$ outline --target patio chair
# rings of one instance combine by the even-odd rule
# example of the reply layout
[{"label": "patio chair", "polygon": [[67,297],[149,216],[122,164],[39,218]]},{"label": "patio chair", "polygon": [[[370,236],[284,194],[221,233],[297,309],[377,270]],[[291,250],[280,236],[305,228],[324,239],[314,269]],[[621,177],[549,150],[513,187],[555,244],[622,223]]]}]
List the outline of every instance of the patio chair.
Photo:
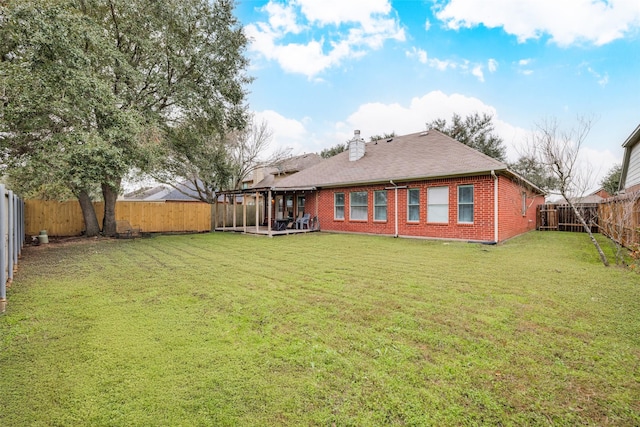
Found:
[{"label": "patio chair", "polygon": [[308,230],[309,228],[310,213],[305,213],[304,215],[296,220],[296,229],[304,229],[305,225]]}]

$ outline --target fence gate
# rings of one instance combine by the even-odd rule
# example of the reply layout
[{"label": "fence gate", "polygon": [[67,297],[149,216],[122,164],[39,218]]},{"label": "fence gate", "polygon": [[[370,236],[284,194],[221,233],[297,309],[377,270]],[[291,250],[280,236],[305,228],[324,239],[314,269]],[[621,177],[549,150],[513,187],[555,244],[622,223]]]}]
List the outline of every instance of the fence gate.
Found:
[{"label": "fence gate", "polygon": [[[543,231],[557,231],[584,232],[584,228],[572,208],[567,204],[545,204],[537,206],[537,214],[536,229]],[[591,231],[595,233],[599,232],[598,215],[598,204],[580,204],[574,205],[591,228]]]}]

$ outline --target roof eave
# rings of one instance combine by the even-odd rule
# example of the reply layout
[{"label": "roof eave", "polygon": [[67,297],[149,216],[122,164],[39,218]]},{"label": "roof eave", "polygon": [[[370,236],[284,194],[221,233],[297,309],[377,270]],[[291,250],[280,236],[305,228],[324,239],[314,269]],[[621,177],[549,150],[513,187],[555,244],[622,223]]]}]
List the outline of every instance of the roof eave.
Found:
[{"label": "roof eave", "polygon": [[492,169],[452,174],[415,176],[397,177],[371,180],[349,181],[341,182],[337,183],[319,184],[316,185],[317,188],[332,188],[350,186],[366,185],[387,183],[392,180],[397,183],[415,181],[430,180],[476,176],[489,175],[493,170],[494,172],[501,171],[508,171],[508,169],[505,165],[504,167]]}]

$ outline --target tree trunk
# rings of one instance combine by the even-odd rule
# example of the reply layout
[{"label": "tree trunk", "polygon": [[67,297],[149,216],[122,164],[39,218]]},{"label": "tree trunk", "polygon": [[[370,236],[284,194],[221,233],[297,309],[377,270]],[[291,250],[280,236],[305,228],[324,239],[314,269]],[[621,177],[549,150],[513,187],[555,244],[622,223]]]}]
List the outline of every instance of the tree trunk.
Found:
[{"label": "tree trunk", "polygon": [[80,204],[83,216],[85,227],[87,237],[93,237],[99,235],[100,229],[96,214],[95,209],[90,196],[86,191],[82,190],[77,195],[78,200]]},{"label": "tree trunk", "polygon": [[120,180],[117,180],[117,188],[103,182],[102,186],[102,190],[104,202],[103,236],[114,237],[116,233],[116,226],[115,209]]},{"label": "tree trunk", "polygon": [[608,260],[602,249],[591,231],[591,227],[587,224],[583,217],[574,205],[566,196],[565,198],[568,202],[570,206],[588,234],[600,257],[602,263],[607,267],[609,266]]}]

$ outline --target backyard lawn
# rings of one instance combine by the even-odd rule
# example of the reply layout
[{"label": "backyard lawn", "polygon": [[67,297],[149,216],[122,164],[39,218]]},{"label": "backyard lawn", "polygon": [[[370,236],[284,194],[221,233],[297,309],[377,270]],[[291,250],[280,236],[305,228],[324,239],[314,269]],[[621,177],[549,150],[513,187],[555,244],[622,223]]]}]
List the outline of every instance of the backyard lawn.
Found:
[{"label": "backyard lawn", "polygon": [[271,238],[225,233],[158,237],[130,240],[97,240],[26,248],[15,280],[9,290],[7,312],[0,316],[0,426],[250,426],[283,425],[362,426],[385,425],[640,425],[640,274],[616,267],[604,268],[585,234],[533,232],[498,246],[322,233]]}]

